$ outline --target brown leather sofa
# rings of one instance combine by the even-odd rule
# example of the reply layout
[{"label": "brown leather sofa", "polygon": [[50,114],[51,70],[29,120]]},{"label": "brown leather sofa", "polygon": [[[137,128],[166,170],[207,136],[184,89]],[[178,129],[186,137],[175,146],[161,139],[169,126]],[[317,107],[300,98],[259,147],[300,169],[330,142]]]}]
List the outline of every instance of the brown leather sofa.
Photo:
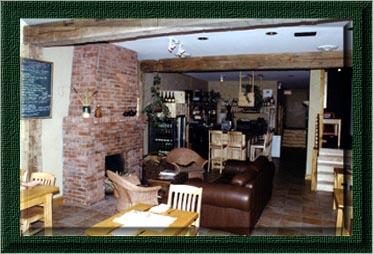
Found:
[{"label": "brown leather sofa", "polygon": [[187,184],[204,188],[203,189],[201,217],[201,227],[211,228],[230,232],[242,235],[249,235],[260,217],[266,205],[271,198],[274,172],[274,164],[265,157],[261,156],[256,161],[252,162],[228,160],[225,166],[222,176],[213,182],[206,182],[195,180],[187,181]]}]

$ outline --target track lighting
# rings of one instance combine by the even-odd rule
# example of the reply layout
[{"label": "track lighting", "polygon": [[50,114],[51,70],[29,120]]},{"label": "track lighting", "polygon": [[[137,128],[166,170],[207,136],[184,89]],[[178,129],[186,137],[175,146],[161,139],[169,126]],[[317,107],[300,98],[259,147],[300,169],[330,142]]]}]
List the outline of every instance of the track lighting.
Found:
[{"label": "track lighting", "polygon": [[176,47],[179,43],[180,45],[180,41],[175,39],[176,38],[170,37],[172,38],[169,38],[168,50],[171,54],[172,52]]},{"label": "track lighting", "polygon": [[172,38],[169,38],[168,50],[171,54],[177,46],[178,45],[179,45],[177,53],[173,55],[180,57],[181,58],[189,57],[190,55],[190,54],[186,52],[184,47],[180,40],[174,39],[176,38],[170,37]]},{"label": "track lighting", "polygon": [[179,46],[177,54],[178,56],[182,56],[185,52],[185,50],[182,44],[179,44]]}]

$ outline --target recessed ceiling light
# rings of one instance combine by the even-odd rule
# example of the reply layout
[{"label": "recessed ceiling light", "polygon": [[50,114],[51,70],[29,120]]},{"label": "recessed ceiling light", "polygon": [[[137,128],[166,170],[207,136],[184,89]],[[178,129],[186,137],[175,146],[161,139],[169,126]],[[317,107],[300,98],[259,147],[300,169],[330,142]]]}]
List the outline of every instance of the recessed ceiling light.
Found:
[{"label": "recessed ceiling light", "polygon": [[327,51],[325,52],[332,51],[338,49],[338,46],[336,45],[322,45],[316,48],[321,51]]},{"label": "recessed ceiling light", "polygon": [[208,40],[208,37],[198,37],[198,40]]},{"label": "recessed ceiling light", "polygon": [[272,36],[277,34],[277,32],[271,31],[270,32],[266,32],[266,35]]},{"label": "recessed ceiling light", "polygon": [[295,32],[294,35],[296,37],[302,37],[315,36],[316,34],[316,32]]}]

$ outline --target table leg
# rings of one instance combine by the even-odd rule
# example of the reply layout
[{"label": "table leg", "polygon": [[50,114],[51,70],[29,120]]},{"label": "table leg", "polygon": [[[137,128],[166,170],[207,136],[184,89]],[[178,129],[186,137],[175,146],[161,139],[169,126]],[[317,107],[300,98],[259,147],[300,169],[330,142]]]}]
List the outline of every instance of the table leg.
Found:
[{"label": "table leg", "polygon": [[53,196],[52,194],[48,194],[47,196],[46,194],[44,205],[44,220],[45,236],[51,236],[52,234],[52,196]]}]

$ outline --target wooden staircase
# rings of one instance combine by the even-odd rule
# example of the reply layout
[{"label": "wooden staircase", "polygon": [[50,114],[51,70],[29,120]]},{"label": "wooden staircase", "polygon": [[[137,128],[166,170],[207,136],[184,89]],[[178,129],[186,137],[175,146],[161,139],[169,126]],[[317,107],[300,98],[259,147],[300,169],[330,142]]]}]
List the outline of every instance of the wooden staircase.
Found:
[{"label": "wooden staircase", "polygon": [[339,167],[339,168],[344,167],[344,150],[340,149],[321,148],[319,151],[319,154],[317,158],[317,180],[316,191],[322,191],[333,192],[334,182],[334,168]]},{"label": "wooden staircase", "polygon": [[315,135],[313,151],[312,167],[311,180],[311,190],[333,192],[334,184],[334,168],[342,168],[344,167],[351,168],[352,162],[352,150],[347,150],[331,148],[323,148],[322,145],[320,133],[323,133],[322,127],[320,126],[320,122],[319,115],[317,115],[315,123]]}]

